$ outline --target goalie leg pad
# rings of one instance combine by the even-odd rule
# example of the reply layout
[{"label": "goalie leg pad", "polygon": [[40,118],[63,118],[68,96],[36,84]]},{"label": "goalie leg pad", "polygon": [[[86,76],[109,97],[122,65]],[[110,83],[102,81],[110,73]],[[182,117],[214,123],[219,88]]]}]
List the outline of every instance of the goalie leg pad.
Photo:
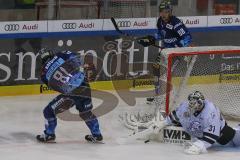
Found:
[{"label": "goalie leg pad", "polygon": [[234,145],[234,146],[239,147],[240,145],[240,127],[238,128],[236,128],[235,131],[236,131],[234,136],[232,140],[232,141]]},{"label": "goalie leg pad", "polygon": [[235,134],[236,131],[231,127],[226,124],[222,130],[221,133],[222,136],[217,140],[218,143],[222,145],[226,145],[228,143],[234,138]]}]

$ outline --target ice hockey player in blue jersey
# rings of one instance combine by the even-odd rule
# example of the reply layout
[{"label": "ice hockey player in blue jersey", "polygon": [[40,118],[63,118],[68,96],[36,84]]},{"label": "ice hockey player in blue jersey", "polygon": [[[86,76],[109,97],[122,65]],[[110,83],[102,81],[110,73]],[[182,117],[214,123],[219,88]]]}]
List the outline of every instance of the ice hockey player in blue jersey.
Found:
[{"label": "ice hockey player in blue jersey", "polygon": [[82,59],[74,53],[70,51],[66,51],[54,53],[54,51],[47,49],[42,49],[39,53],[41,57],[42,63],[41,79],[47,86],[56,91],[61,93],[55,98],[44,108],[43,113],[46,120],[45,129],[43,135],[37,135],[36,139],[41,142],[55,142],[55,129],[57,125],[57,119],[56,115],[65,111],[69,109],[75,105],[77,110],[79,111],[79,116],[83,119],[90,130],[92,134],[84,136],[86,140],[92,142],[100,142],[103,138],[99,128],[99,124],[97,119],[95,115],[91,111],[93,107],[92,104],[91,94],[91,90],[87,80],[85,76]]},{"label": "ice hockey player in blue jersey", "polygon": [[170,1],[168,0],[164,0],[159,6],[160,17],[158,18],[157,25],[158,32],[154,35],[149,35],[138,39],[138,43],[146,47],[156,43],[154,42],[157,41],[162,40],[163,44],[162,48],[165,48],[186,47],[190,45],[192,41],[192,37],[186,26],[185,26],[179,18],[175,17],[172,13],[172,6]]},{"label": "ice hockey player in blue jersey", "polygon": [[138,43],[139,43],[144,46],[149,46],[156,43],[154,42],[157,41],[162,40],[163,44],[162,48],[165,48],[186,47],[190,45],[192,41],[192,37],[186,26],[183,24],[181,20],[173,15],[172,14],[172,6],[170,1],[168,0],[164,0],[160,5],[159,7],[160,17],[158,18],[157,25],[158,32],[153,36],[149,35],[145,37],[139,38]]},{"label": "ice hockey player in blue jersey", "polygon": [[[158,18],[157,25],[158,32],[154,35],[150,35],[143,37],[139,38],[137,42],[145,47],[150,46],[156,43],[156,41],[161,41],[162,43],[162,48],[186,47],[190,46],[190,45],[192,41],[192,37],[190,33],[186,27],[182,22],[181,20],[176,17],[172,15],[172,6],[170,1],[169,0],[165,0],[160,3],[159,7],[160,17]],[[161,54],[160,52],[153,65],[153,73],[156,80],[160,76]],[[149,103],[153,102],[154,98],[150,97],[151,98],[147,98],[147,102]],[[158,85],[158,81],[157,80],[155,85],[156,93],[157,94]]]},{"label": "ice hockey player in blue jersey", "polygon": [[155,131],[153,132],[158,133],[163,128],[168,125],[173,125],[182,126],[185,131],[195,139],[193,142],[189,143],[185,146],[184,152],[188,154],[197,154],[206,153],[208,148],[209,148],[215,144],[225,145],[240,146],[240,126],[233,128],[229,126],[224,118],[221,114],[220,110],[210,101],[206,99],[200,91],[195,91],[188,95],[187,101],[183,102],[174,110],[168,115],[164,121],[160,121],[153,127]]}]

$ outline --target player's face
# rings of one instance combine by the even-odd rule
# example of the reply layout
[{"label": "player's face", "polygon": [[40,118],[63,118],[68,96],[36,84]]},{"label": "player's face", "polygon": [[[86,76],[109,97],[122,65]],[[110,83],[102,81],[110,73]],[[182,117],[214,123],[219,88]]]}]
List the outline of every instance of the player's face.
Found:
[{"label": "player's face", "polygon": [[199,103],[198,105],[197,101],[191,100],[193,101],[189,101],[188,107],[191,114],[194,114],[197,110],[198,112],[199,107]]},{"label": "player's face", "polygon": [[203,102],[199,100],[198,100],[193,97],[191,99],[191,96],[188,100],[188,107],[191,113],[195,113],[197,111],[201,111],[203,106]]},{"label": "player's face", "polygon": [[160,11],[160,16],[164,22],[167,22],[165,23],[169,22],[171,14],[171,10],[165,9],[164,9]]}]

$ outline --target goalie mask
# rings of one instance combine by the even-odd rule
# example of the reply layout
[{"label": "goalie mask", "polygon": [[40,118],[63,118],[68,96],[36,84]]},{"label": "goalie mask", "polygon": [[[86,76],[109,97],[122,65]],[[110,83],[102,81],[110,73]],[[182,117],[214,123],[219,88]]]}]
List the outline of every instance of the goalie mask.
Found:
[{"label": "goalie mask", "polygon": [[203,95],[200,91],[194,91],[193,93],[189,94],[188,99],[188,106],[191,113],[195,113],[197,111],[201,111],[204,106],[204,101],[205,99]]}]

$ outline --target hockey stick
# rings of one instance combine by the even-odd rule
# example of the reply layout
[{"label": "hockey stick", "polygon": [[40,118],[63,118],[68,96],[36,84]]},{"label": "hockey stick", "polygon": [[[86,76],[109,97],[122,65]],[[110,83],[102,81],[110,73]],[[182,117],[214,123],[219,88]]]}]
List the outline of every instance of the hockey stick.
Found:
[{"label": "hockey stick", "polygon": [[[113,17],[111,17],[111,21],[114,26],[115,29],[118,33],[122,34],[122,35],[130,38],[130,40],[135,41],[139,39],[139,38],[134,36],[122,31],[123,30],[120,30],[117,24],[117,23]],[[160,46],[155,44],[151,44],[151,46],[153,46],[157,48],[163,49],[164,48]]]},{"label": "hockey stick", "polygon": [[153,128],[151,127],[148,129],[144,130],[140,132],[134,132],[133,134],[126,137],[121,137],[116,139],[117,143],[120,144],[127,144],[135,142],[137,139],[141,139],[143,140],[144,138],[144,143],[148,143],[149,141],[149,140],[148,136],[153,133]]},{"label": "hockey stick", "polygon": [[154,119],[147,123],[149,124],[148,128],[141,131],[137,131],[137,130],[132,133],[133,134],[126,136],[128,137],[122,137],[117,139],[117,142],[120,144],[126,144],[134,142],[137,140],[143,140],[145,144],[146,143],[150,142],[150,140],[152,136],[160,133],[160,131],[167,126],[167,123],[166,123],[164,118],[162,114],[159,111],[159,117],[154,117]]},{"label": "hockey stick", "polygon": [[[161,112],[160,109],[160,104],[156,104],[155,113],[154,111],[155,115],[154,118],[150,121],[146,123],[143,123],[139,122],[130,115],[123,115],[123,123],[125,126],[126,127],[132,130],[134,130],[134,133],[124,138],[120,138],[119,137],[118,142],[123,144],[130,143],[137,139],[141,139],[145,141],[143,142],[146,143],[150,142],[150,137],[147,136],[152,133],[153,133],[153,129],[152,126],[155,125],[156,121],[160,119],[163,120],[164,118],[164,112]],[[182,62],[178,59],[176,59],[172,66],[171,71],[174,71],[179,63]],[[140,126],[140,127],[144,127],[148,128],[142,131],[138,131],[138,127]],[[162,76],[165,77],[167,76],[166,73]],[[159,97],[157,96],[154,98],[158,99],[161,97]],[[163,96],[159,101],[163,100],[164,98]],[[157,101],[159,100],[155,100]]]}]

